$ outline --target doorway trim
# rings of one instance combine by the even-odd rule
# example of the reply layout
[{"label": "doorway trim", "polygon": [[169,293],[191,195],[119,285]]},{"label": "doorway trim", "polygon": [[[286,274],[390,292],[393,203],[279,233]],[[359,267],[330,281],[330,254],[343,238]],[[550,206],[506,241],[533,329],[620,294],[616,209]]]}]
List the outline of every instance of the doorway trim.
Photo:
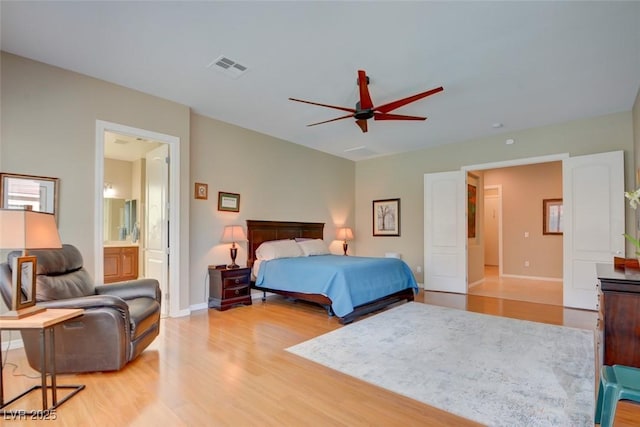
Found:
[{"label": "doorway trim", "polygon": [[168,144],[170,160],[169,165],[169,195],[168,200],[169,208],[169,293],[168,298],[169,317],[177,317],[181,315],[179,298],[180,294],[179,286],[180,270],[180,210],[172,207],[179,206],[180,194],[180,138],[170,135],[96,119],[95,189],[94,242],[94,278],[104,277],[103,242],[103,225],[104,215],[103,211],[104,205],[103,196],[104,174],[104,136],[106,131],[153,140]]},{"label": "doorway trim", "polygon": [[568,153],[562,153],[560,154],[525,158],[521,158],[504,161],[496,162],[474,165],[462,166],[461,170],[466,171],[496,169],[508,167],[526,165],[552,162],[557,161],[561,161],[570,157]]}]

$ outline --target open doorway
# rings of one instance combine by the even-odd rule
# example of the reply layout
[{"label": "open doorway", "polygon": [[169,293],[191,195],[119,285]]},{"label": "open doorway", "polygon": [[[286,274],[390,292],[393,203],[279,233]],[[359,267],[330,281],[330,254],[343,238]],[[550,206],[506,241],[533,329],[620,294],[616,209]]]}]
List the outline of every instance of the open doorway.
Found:
[{"label": "open doorway", "polygon": [[[611,262],[611,254],[624,253],[624,204],[620,202],[624,187],[624,153],[619,151],[570,157],[566,154],[521,159],[487,164],[464,166],[458,171],[424,174],[424,196],[425,290],[468,294],[467,223],[467,172],[547,162],[562,161],[563,230],[561,237],[563,247],[562,256],[556,258],[562,263],[563,306],[592,310],[596,309],[598,299],[596,285],[596,263]],[[509,230],[505,229],[503,235],[522,241],[532,235],[524,228]],[[532,197],[526,190],[515,192],[514,203],[524,205]],[[536,230],[543,227],[542,207],[535,206],[529,210],[539,212],[540,220],[537,224],[531,223]],[[508,256],[512,258],[520,254],[517,250],[505,252],[503,261],[506,266]],[[515,259],[521,263],[519,268],[525,268],[527,259],[520,256]],[[520,245],[527,251],[528,242]],[[543,198],[534,201],[539,204],[544,202]],[[528,182],[519,187],[526,189]]]},{"label": "open doorway", "polygon": [[[482,225],[482,266],[483,278],[469,283],[469,294],[488,296],[554,305],[562,305],[563,247],[562,234],[548,235],[543,234],[543,199],[562,199],[562,162],[554,161],[475,171],[482,179],[484,189],[479,220]],[[473,255],[469,250],[469,258]]]},{"label": "open doorway", "polygon": [[[158,279],[163,296],[162,314],[171,316],[178,315],[179,300],[170,297],[178,294],[179,261],[179,210],[170,211],[169,206],[176,205],[179,198],[178,172],[179,138],[106,122],[98,121],[96,137],[96,200],[95,277],[119,282],[112,275],[121,273]],[[116,255],[118,259],[113,258],[113,251],[120,251]],[[169,265],[177,267],[169,270]],[[114,267],[119,261],[121,266]]]}]

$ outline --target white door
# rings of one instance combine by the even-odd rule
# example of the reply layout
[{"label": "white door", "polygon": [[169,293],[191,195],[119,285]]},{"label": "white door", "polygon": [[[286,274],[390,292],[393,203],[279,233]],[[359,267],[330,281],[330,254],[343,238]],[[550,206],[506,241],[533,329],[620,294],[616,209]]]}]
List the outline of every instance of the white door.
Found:
[{"label": "white door", "polygon": [[564,226],[563,245],[564,259],[563,264],[564,276],[563,297],[565,306],[593,310],[597,307],[597,288],[596,263],[612,263],[614,255],[623,256],[625,247],[623,234],[625,229],[624,210],[624,160],[622,151],[611,152],[570,158],[563,160],[563,204]]},{"label": "white door", "polygon": [[466,246],[467,238],[466,215],[466,172],[462,171],[424,174],[424,222],[425,290],[463,293],[467,293],[467,259]]},{"label": "white door", "polygon": [[162,145],[146,154],[146,198],[145,221],[146,226],[144,258],[145,270],[145,277],[154,278],[159,282],[162,293],[162,315],[167,315],[170,299],[168,281],[168,258],[169,254],[168,239],[168,190],[169,148],[167,143]]}]

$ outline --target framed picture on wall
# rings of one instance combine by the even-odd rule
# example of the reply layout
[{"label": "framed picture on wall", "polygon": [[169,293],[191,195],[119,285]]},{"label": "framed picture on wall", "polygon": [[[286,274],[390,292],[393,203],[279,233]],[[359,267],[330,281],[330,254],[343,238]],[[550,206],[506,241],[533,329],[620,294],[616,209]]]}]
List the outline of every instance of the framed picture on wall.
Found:
[{"label": "framed picture on wall", "polygon": [[467,237],[475,243],[477,242],[478,206],[478,195],[479,177],[468,172],[467,179]]},{"label": "framed picture on wall", "polygon": [[395,199],[377,200],[373,201],[372,211],[373,215],[373,236],[400,236],[400,198]]},{"label": "framed picture on wall", "polygon": [[195,199],[200,199],[204,200],[208,199],[208,185],[203,183],[195,183],[195,196],[194,194]]},{"label": "framed picture on wall", "polygon": [[543,235],[563,235],[563,199],[543,199]]},{"label": "framed picture on wall", "polygon": [[218,210],[221,211],[239,212],[240,194],[224,192],[219,192],[218,201]]},{"label": "framed picture on wall", "polygon": [[8,173],[0,173],[0,208],[11,209],[23,209],[27,207],[35,211],[53,213],[57,223],[58,215],[58,193],[59,179],[50,177],[25,175]]}]

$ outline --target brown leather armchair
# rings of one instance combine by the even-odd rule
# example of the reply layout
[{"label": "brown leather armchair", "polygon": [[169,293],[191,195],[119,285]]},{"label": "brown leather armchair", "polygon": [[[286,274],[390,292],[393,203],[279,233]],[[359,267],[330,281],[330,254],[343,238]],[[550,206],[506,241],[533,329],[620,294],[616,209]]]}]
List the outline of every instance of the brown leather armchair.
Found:
[{"label": "brown leather armchair", "polygon": [[[161,293],[156,279],[141,279],[106,285],[94,286],[92,279],[84,267],[81,254],[74,246],[66,244],[61,249],[31,250],[28,255],[37,256],[37,305],[48,308],[84,308],[85,314],[55,327],[55,359],[57,373],[72,373],[119,370],[127,363],[137,357],[159,334]],[[35,330],[25,330],[21,332],[28,360],[33,369],[39,370],[40,358],[39,333]],[[7,306],[11,298],[11,262],[13,257],[20,256],[20,252],[11,252],[7,263],[0,264],[0,291]]]}]

